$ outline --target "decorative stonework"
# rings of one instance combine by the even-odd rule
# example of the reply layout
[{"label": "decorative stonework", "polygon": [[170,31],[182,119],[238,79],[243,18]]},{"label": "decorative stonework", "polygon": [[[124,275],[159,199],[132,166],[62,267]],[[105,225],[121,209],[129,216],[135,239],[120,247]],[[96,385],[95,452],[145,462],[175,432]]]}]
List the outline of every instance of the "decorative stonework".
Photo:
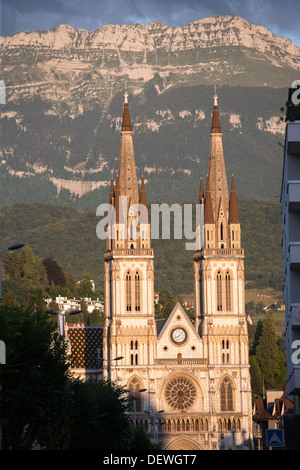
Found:
[{"label": "decorative stonework", "polygon": [[177,410],[186,410],[190,408],[193,404],[196,398],[197,393],[196,388],[192,381],[186,377],[182,376],[171,379],[168,383],[165,390],[165,398],[168,404],[172,409]]}]

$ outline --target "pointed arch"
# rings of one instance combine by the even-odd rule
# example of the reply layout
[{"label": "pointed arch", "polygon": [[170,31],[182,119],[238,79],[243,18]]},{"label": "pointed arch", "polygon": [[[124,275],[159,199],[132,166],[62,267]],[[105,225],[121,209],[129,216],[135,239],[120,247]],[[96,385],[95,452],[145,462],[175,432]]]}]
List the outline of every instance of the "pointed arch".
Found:
[{"label": "pointed arch", "polygon": [[232,381],[229,376],[226,375],[222,380],[220,384],[219,390],[220,394],[220,410],[223,411],[233,411],[234,409],[234,390]]},{"label": "pointed arch", "polygon": [[125,278],[125,296],[126,298],[125,303],[126,307],[126,311],[130,311],[132,310],[131,287],[131,273],[129,269],[126,273]]},{"label": "pointed arch", "polygon": [[231,310],[232,312],[232,276],[231,272],[227,269],[225,275],[225,287],[226,305],[226,311],[230,312]]},{"label": "pointed arch", "polygon": [[[138,392],[143,388],[143,385],[140,380],[135,374],[129,381],[127,386],[126,389],[129,390],[128,395],[127,393],[128,399],[128,403],[129,409],[130,411],[134,411],[134,404],[136,408],[136,411],[142,411],[142,392]],[[134,403],[135,400],[135,405]]]},{"label": "pointed arch", "polygon": [[135,301],[135,310],[136,312],[141,310],[141,276],[138,270],[136,270],[134,278],[134,283]]},{"label": "pointed arch", "polygon": [[222,302],[222,274],[220,270],[218,270],[216,277],[216,285],[217,307],[217,311],[222,311],[223,307]]}]

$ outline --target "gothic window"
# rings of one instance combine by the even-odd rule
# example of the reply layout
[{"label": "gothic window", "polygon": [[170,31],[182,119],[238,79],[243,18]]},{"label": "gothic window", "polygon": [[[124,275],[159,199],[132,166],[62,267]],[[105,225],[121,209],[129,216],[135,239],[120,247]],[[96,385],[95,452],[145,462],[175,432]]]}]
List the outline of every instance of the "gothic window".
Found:
[{"label": "gothic window", "polygon": [[221,222],[220,227],[220,239],[223,240],[223,225]]},{"label": "gothic window", "polygon": [[222,381],[220,389],[220,399],[221,411],[232,411],[233,409],[233,391],[232,386],[230,381],[227,377]]},{"label": "gothic window", "polygon": [[[141,385],[136,377],[134,377],[129,383],[127,388],[130,392],[128,394],[128,403],[130,411],[134,411],[134,406],[136,407],[136,411],[141,411],[142,392],[138,391],[142,389]],[[135,400],[135,405],[134,403]]]},{"label": "gothic window", "polygon": [[227,272],[225,276],[225,282],[226,300],[226,309],[227,311],[231,311],[231,280],[229,272]]},{"label": "gothic window", "polygon": [[131,311],[131,276],[129,270],[126,275],[126,309],[127,311]]},{"label": "gothic window", "polygon": [[222,340],[222,364],[229,364],[230,362],[230,354],[229,343],[228,339],[225,343],[225,340]]},{"label": "gothic window", "polygon": [[137,271],[135,275],[135,311],[140,311],[141,289],[140,282],[140,277],[138,271]]},{"label": "gothic window", "polygon": [[165,392],[165,398],[168,404],[172,409],[181,410],[186,410],[191,407],[194,402],[196,398],[196,389],[192,381],[185,377],[177,377],[170,380],[167,385]]},{"label": "gothic window", "polygon": [[217,276],[217,309],[218,311],[222,311],[222,277],[220,271],[218,271]]},{"label": "gothic window", "polygon": [[138,341],[135,341],[135,343],[132,341],[131,340],[130,347],[130,359],[131,365],[138,365]]}]

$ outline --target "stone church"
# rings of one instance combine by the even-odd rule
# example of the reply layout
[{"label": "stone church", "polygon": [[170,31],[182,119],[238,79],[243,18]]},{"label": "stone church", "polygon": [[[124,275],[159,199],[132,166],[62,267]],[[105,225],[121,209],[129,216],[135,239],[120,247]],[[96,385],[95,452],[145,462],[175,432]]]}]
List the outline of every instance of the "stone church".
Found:
[{"label": "stone church", "polygon": [[[102,333],[103,376],[124,388],[131,405],[131,415],[133,424],[142,424],[145,430],[166,450],[191,450],[252,449],[252,412],[247,329],[244,292],[244,251],[241,245],[241,231],[233,176],[229,193],[226,175],[217,94],[214,95],[209,162],[205,193],[201,178],[199,195],[195,198],[203,211],[202,244],[193,252],[194,270],[195,315],[192,321],[178,302],[167,319],[156,319],[154,304],[154,252],[151,246],[150,221],[144,179],[139,186],[136,170],[132,133],[127,93],[125,93],[121,137],[118,175],[116,182],[111,182],[109,202],[113,209],[108,218],[106,249],[104,254],[105,280],[105,322]],[[136,207],[140,208],[141,217],[137,219]]]}]

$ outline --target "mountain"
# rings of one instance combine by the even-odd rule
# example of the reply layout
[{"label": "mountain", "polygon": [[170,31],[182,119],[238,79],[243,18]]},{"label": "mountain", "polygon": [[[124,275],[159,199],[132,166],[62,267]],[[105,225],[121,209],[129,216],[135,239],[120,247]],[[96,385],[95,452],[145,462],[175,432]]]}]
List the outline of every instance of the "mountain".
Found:
[{"label": "mountain", "polygon": [[[104,263],[103,254],[105,250],[105,240],[97,239],[96,228],[101,219],[92,209],[79,210],[76,208],[34,203],[36,204],[17,204],[0,208],[0,224],[1,242],[3,247],[16,243],[25,243],[32,248],[35,254],[41,258],[52,258],[66,271],[68,264],[72,267],[76,280],[81,280],[84,273],[89,273],[95,281],[97,288],[104,288]],[[281,247],[281,222],[280,203],[268,201],[240,200],[239,211],[242,229],[242,244],[245,249],[245,274],[246,284],[248,288],[264,289],[270,287],[278,291],[282,290],[283,275]],[[193,251],[186,248],[186,239],[174,239],[174,230],[171,226],[171,240],[163,239],[152,239],[151,244],[154,250],[155,291],[166,288],[175,295],[184,294],[192,294],[194,290],[194,284]]]},{"label": "mountain", "polygon": [[263,27],[250,24],[241,18],[226,15],[208,18],[176,28],[153,22],[146,25],[106,25],[92,32],[61,25],[49,31],[21,32],[12,36],[0,37],[2,78],[6,86],[7,99],[1,115],[0,204],[43,202],[94,208],[108,198],[108,182],[117,172],[120,138],[119,134],[124,88],[128,89],[130,110],[134,129],[134,143],[138,176],[145,175],[148,201],[170,202],[197,199],[200,175],[205,178],[207,170],[213,93],[217,84],[227,172],[236,174],[236,190],[240,198],[273,199],[279,196],[282,166],[282,149],[285,127],[280,115],[287,98],[287,89],[300,73],[300,50],[291,40],[281,38]]}]

